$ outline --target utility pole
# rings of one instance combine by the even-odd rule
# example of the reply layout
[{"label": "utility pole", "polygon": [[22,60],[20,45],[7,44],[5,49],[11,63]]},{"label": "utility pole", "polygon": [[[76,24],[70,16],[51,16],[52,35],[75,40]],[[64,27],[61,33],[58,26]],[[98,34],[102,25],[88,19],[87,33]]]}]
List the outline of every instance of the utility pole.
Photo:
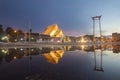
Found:
[{"label": "utility pole", "polygon": [[29,21],[29,44],[31,41],[31,21]]},{"label": "utility pole", "polygon": [[25,36],[25,44],[26,42],[26,30],[24,34]]}]

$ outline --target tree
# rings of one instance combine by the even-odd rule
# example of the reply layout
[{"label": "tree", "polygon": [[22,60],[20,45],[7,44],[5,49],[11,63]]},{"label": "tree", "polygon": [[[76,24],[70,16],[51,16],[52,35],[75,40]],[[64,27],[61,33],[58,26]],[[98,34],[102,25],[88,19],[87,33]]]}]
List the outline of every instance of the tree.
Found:
[{"label": "tree", "polygon": [[11,27],[7,27],[5,31],[5,33],[11,35],[14,31]]},{"label": "tree", "polygon": [[12,27],[7,27],[5,31],[6,35],[9,36],[9,41],[12,42],[13,42],[15,38],[14,29],[10,28]]},{"label": "tree", "polygon": [[4,32],[3,29],[3,27],[0,23],[0,34]]}]

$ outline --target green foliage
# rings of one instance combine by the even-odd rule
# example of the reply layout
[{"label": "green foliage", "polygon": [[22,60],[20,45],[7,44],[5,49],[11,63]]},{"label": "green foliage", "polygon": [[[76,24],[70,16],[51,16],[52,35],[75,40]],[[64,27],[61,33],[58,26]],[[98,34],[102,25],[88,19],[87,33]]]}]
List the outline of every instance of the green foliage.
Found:
[{"label": "green foliage", "polygon": [[3,32],[3,27],[0,23],[0,33],[1,35],[4,31]]},{"label": "green foliage", "polygon": [[5,31],[6,34],[12,35],[14,32],[14,31],[11,27],[7,27]]}]

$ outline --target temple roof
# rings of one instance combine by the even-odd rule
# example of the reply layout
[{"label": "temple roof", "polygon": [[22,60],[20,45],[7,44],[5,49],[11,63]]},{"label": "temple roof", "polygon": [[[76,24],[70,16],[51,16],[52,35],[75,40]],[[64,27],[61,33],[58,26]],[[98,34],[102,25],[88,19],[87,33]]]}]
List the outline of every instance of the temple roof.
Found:
[{"label": "temple roof", "polygon": [[61,29],[60,30],[57,24],[52,24],[54,25],[47,26],[47,27],[43,33],[45,35],[50,35],[50,37],[63,37],[64,35]]}]

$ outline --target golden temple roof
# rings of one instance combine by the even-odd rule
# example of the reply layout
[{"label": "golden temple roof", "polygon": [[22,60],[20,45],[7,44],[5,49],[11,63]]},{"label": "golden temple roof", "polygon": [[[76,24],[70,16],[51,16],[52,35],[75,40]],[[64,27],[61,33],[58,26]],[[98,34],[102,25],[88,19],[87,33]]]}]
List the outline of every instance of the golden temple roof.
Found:
[{"label": "golden temple roof", "polygon": [[57,24],[52,24],[54,25],[47,26],[47,27],[43,33],[45,35],[50,35],[50,37],[63,37],[64,35],[61,29],[60,30]]}]

